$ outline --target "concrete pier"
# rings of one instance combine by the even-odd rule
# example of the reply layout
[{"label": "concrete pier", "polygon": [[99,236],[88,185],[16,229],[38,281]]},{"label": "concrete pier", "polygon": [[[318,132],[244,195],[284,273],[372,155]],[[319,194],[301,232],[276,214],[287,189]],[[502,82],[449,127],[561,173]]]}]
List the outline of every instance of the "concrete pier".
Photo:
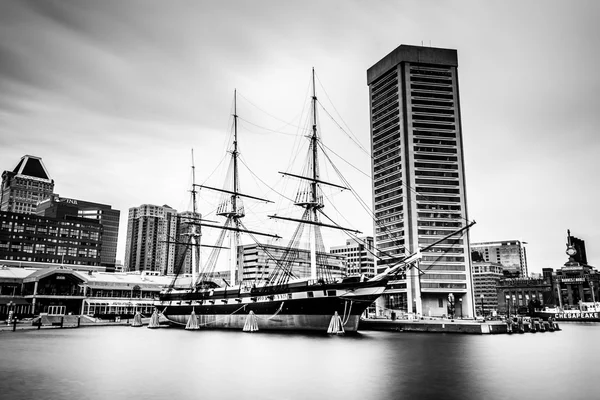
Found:
[{"label": "concrete pier", "polygon": [[503,334],[507,333],[507,326],[505,322],[499,321],[488,321],[462,320],[456,319],[452,320],[448,319],[435,319],[423,318],[425,319],[411,320],[370,319],[361,319],[359,325],[359,330],[403,331],[406,332],[423,332],[446,333],[481,334]]}]

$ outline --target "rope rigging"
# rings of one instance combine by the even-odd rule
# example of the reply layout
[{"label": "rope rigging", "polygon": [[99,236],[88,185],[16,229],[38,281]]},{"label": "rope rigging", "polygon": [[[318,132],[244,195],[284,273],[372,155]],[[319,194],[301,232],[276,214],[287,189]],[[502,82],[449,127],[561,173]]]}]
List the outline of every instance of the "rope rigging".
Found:
[{"label": "rope rigging", "polygon": [[[380,260],[399,258],[400,252],[405,256],[409,253],[403,241],[403,230],[392,230],[385,218],[377,218],[373,210],[359,195],[335,164],[328,153],[332,153],[355,170],[368,178],[372,178],[371,173],[366,173],[324,144],[321,138],[317,136],[317,104],[345,135],[363,152],[373,158],[352,132],[341,125],[316,97],[314,90],[315,75],[313,70],[313,90],[311,116],[305,120],[304,127],[278,118],[257,106],[245,97],[240,95],[245,100],[254,107],[270,117],[286,125],[278,129],[272,129],[257,124],[246,118],[241,118],[236,115],[234,106],[234,124],[238,121],[268,131],[296,137],[295,143],[303,136],[312,131],[307,152],[307,160],[301,174],[314,180],[302,181],[294,200],[268,184],[253,172],[235,148],[231,151],[250,173],[253,178],[284,199],[306,207],[301,220],[318,222],[318,215],[321,214],[357,242],[365,244],[364,248]],[[376,235],[385,235],[399,249],[390,251],[371,248],[356,235],[344,229],[331,218],[322,211],[324,193],[314,177],[319,177],[320,173],[317,157],[317,148],[321,149],[327,162],[321,167],[325,170],[329,163],[339,178],[350,190],[360,205],[365,210],[376,226]],[[298,258],[298,252],[293,250],[299,246],[306,223],[301,222],[296,228],[281,258],[277,258],[265,245],[261,244],[254,235],[250,234],[251,238],[275,265],[275,270],[266,278],[267,266],[255,275],[255,282],[261,281],[276,285],[284,285],[295,276],[292,269]],[[317,279],[332,280],[332,270],[328,266],[322,232],[318,225],[310,225],[316,241]],[[217,209],[217,214],[224,213],[225,207],[230,208],[230,203],[235,202],[237,206],[231,212],[244,215],[243,204],[239,196],[222,196],[222,201]],[[215,247],[211,252],[200,276],[205,279],[206,274],[214,272],[220,249]],[[398,183],[414,194],[411,200],[416,206],[417,200],[428,200],[430,196],[421,193],[401,179]],[[237,170],[233,163],[233,157],[226,174],[226,182],[232,182],[232,176],[237,175]],[[245,227],[238,218],[228,217],[225,226],[238,226]],[[223,230],[216,241],[220,248],[226,235]],[[296,152],[285,171],[289,171],[300,152]],[[296,128],[297,132],[293,134],[281,130],[290,127]],[[206,181],[212,176],[223,162],[224,156]],[[333,210],[350,223],[333,204]],[[455,245],[443,250],[443,254],[448,254]],[[463,221],[470,222],[461,214],[457,214]],[[306,108],[305,104],[300,115],[304,114]],[[398,225],[401,221],[399,216],[392,216],[398,219]],[[233,186],[232,191],[237,193],[237,188]],[[331,103],[324,88],[323,91]],[[348,125],[342,119],[343,125]],[[332,103],[333,110],[337,111]]]}]

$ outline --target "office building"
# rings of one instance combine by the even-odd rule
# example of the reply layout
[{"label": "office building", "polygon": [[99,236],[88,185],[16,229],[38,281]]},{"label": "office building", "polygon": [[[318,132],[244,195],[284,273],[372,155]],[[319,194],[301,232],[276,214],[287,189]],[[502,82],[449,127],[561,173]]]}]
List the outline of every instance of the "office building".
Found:
[{"label": "office building", "polygon": [[489,262],[473,261],[472,267],[474,296],[476,303],[475,309],[477,315],[488,316],[498,311],[498,300],[497,291],[499,282],[504,278],[503,269],[502,265]]},{"label": "office building", "polygon": [[114,209],[109,205],[69,198],[60,197],[55,193],[47,199],[40,202],[35,211],[37,215],[58,218],[62,218],[66,215],[77,216],[99,222],[102,227],[101,245],[100,254],[101,264],[111,270],[115,271],[116,265],[116,257],[119,226],[120,211]]},{"label": "office building", "polygon": [[552,304],[554,299],[552,291],[552,282],[547,279],[517,278],[504,278],[499,281],[497,291],[498,310],[502,313],[514,315],[519,314],[523,315],[528,313],[530,302],[535,302],[540,307]]},{"label": "office building", "polygon": [[363,275],[367,278],[375,277],[375,262],[373,241],[373,237],[362,237],[364,238],[352,239],[347,239],[345,246],[335,246],[330,249],[330,253],[335,255],[344,257],[347,273],[349,275]]},{"label": "office building", "polygon": [[517,240],[511,240],[507,241],[487,242],[475,243],[471,243],[471,251],[479,253],[483,261],[501,264],[508,274],[514,277],[528,278],[528,273],[526,251],[525,244],[527,243]]},{"label": "office building", "polygon": [[29,214],[0,211],[0,259],[22,262],[52,263],[57,264],[99,266],[101,261],[100,255],[102,228],[98,221],[67,215],[60,218],[52,218]]},{"label": "office building", "polygon": [[[260,282],[265,282],[277,269],[277,263],[283,263],[284,267],[292,272],[296,278],[307,278],[311,276],[311,270],[310,251],[302,249],[291,249],[287,247],[253,243],[255,244],[242,245],[238,246],[238,277],[241,273],[242,278],[241,281],[249,283]],[[344,258],[340,256],[322,252],[317,252],[317,261],[321,268],[322,273],[325,277],[335,279],[345,276],[346,272],[344,264]]]},{"label": "office building", "polygon": [[[179,274],[190,274],[192,271],[192,248],[190,238],[194,226],[193,223],[201,218],[201,214],[188,211],[177,213],[177,226],[175,260],[174,273]],[[199,256],[199,247],[195,248],[197,259]],[[200,227],[197,227],[197,232],[200,232]]]},{"label": "office building", "polygon": [[[367,70],[370,106],[374,210],[376,218],[375,229],[375,245],[383,259],[376,262],[379,272],[397,262],[400,257],[414,252],[466,226],[468,220],[465,183],[456,50],[402,45]],[[421,315],[441,316],[447,314],[450,298],[462,308],[455,313],[466,317],[474,314],[468,231],[448,239],[424,252],[417,268],[412,267],[392,282],[377,304],[385,309]]]},{"label": "office building", "polygon": [[125,271],[154,271],[164,274],[174,274],[175,252],[177,228],[177,211],[167,205],[159,206],[145,204],[138,207],[129,208],[125,258]]},{"label": "office building", "polygon": [[54,187],[54,183],[49,174],[40,157],[25,155],[21,159],[15,168],[11,171],[4,171],[2,174],[2,184],[0,192],[0,211],[5,211],[19,213],[34,213],[38,202],[48,198],[53,194]]}]

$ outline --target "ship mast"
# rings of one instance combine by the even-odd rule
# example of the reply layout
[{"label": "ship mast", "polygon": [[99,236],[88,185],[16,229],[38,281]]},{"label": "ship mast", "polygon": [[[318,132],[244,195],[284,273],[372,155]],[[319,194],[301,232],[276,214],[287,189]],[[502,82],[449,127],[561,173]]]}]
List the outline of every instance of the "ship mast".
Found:
[{"label": "ship mast", "polygon": [[[201,255],[199,250],[201,234],[201,232],[197,224],[192,224],[191,240],[192,248],[191,246],[191,252],[192,285],[195,286],[197,279],[197,275],[199,272],[197,267],[200,263],[200,260],[196,261],[196,257]],[[197,214],[196,193],[197,195],[195,180],[195,172],[194,153],[192,148],[192,191],[191,189],[192,197],[192,205],[193,217],[194,219],[198,218]]]},{"label": "ship mast", "polygon": [[207,227],[227,230],[231,231],[230,238],[230,285],[236,285],[236,275],[239,238],[240,232],[243,232],[276,238],[281,238],[277,235],[274,235],[248,230],[244,228],[240,220],[245,216],[244,208],[241,197],[244,197],[252,199],[271,203],[271,201],[264,199],[240,193],[239,191],[238,162],[239,153],[238,149],[237,114],[237,92],[235,89],[234,94],[234,111],[233,115],[234,121],[234,129],[233,148],[231,152],[232,158],[230,166],[232,169],[232,190],[222,189],[211,187],[204,185],[194,185],[201,188],[205,188],[229,194],[229,197],[223,202],[219,206],[216,214],[227,218],[224,225],[220,227],[215,225],[201,224]]},{"label": "ship mast", "polygon": [[312,88],[313,88],[311,100],[312,126],[312,132],[309,138],[310,142],[308,158],[308,165],[305,166],[305,175],[299,175],[283,172],[279,172],[284,175],[295,178],[308,181],[307,185],[301,186],[296,196],[295,205],[306,208],[302,219],[298,219],[269,215],[272,218],[294,221],[309,225],[310,258],[311,262],[311,279],[315,280],[318,278],[317,273],[317,244],[321,242],[320,231],[320,226],[358,233],[361,232],[336,225],[323,224],[319,220],[319,214],[324,206],[323,200],[323,196],[320,185],[328,185],[342,189],[348,189],[342,186],[320,180],[318,157],[319,138],[317,123],[317,100],[314,68],[312,68]]},{"label": "ship mast", "polygon": [[237,121],[238,117],[237,112],[237,90],[234,90],[234,110],[233,115],[234,129],[233,148],[231,152],[232,158],[232,189],[229,193],[230,195],[229,199],[230,207],[225,206],[217,215],[224,216],[231,221],[233,230],[230,235],[230,281],[231,285],[235,285],[236,281],[237,257],[239,239],[240,219],[244,217],[244,211],[239,194],[238,167],[238,142]]},{"label": "ship mast", "polygon": [[[240,223],[239,219],[244,216],[243,211],[239,214],[237,207],[237,202],[239,189],[238,184],[238,161],[237,138],[237,90],[234,90],[234,112],[233,116],[234,120],[234,136],[232,156],[233,162],[233,188],[234,194],[231,195],[232,209],[234,213],[232,217],[235,229],[240,229]],[[235,275],[237,264],[237,259],[239,239],[239,231],[233,231],[230,236],[231,240],[230,267],[230,281],[232,285],[236,285]]]},{"label": "ship mast", "polygon": [[[312,99],[312,110],[313,118],[311,142],[312,154],[312,182],[310,183],[311,193],[311,198],[312,202],[305,205],[310,214],[310,220],[314,222],[319,222],[317,213],[319,208],[323,208],[322,198],[318,199],[317,188],[317,180],[319,180],[317,150],[317,141],[318,137],[317,128],[317,121],[316,104],[317,100],[316,93],[314,67],[312,73],[313,94]],[[311,238],[310,242],[311,264],[311,279],[315,280],[317,277],[316,252],[317,234],[318,225],[311,225]]]}]

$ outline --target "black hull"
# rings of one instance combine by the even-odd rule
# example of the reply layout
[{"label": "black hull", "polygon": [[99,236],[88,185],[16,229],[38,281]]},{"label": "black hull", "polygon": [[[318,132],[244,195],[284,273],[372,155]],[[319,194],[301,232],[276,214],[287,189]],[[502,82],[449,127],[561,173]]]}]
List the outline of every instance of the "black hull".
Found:
[{"label": "black hull", "polygon": [[360,316],[372,302],[378,298],[385,288],[386,281],[347,284],[328,284],[320,285],[294,284],[281,288],[263,288],[249,292],[223,290],[176,293],[163,293],[156,306],[171,323],[182,326],[186,325],[193,310],[200,328],[219,329],[242,329],[251,312],[255,315],[259,330],[306,330],[327,331],[333,316],[337,313],[346,332],[357,331]]}]

